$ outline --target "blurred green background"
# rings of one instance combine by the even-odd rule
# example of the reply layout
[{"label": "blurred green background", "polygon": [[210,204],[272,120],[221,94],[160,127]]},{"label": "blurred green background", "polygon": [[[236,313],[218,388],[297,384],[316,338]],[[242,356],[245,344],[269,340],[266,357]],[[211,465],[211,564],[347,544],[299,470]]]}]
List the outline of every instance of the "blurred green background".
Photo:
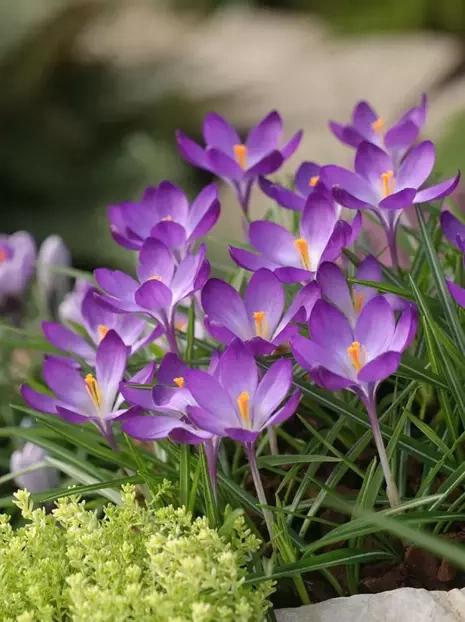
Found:
[{"label": "blurred green background", "polygon": [[[465,88],[456,88],[465,80],[465,1],[459,0],[268,0],[249,2],[235,0],[141,0],[0,0],[0,231],[31,230],[39,240],[53,232],[61,234],[72,249],[76,267],[90,269],[97,264],[116,265],[124,261],[125,254],[111,241],[106,224],[106,205],[137,197],[145,186],[167,177],[182,185],[191,196],[208,180],[208,176],[187,166],[177,155],[173,132],[179,127],[195,138],[200,138],[201,119],[211,107],[222,111],[222,94],[212,97],[212,88],[193,92],[184,85],[182,44],[196,30],[204,43],[201,26],[226,8],[253,12],[267,9],[281,18],[327,26],[334,37],[359,40],[389,32],[412,36],[419,32],[450,39],[454,52],[434,75],[434,89],[441,95],[449,90],[456,105],[460,93],[465,111]],[[449,172],[465,164],[465,117],[454,106],[454,116],[445,118],[439,142],[439,165]],[[247,79],[239,92],[231,80],[238,107],[246,105],[248,96]],[[228,93],[228,73],[225,68],[224,94]],[[264,76],[270,83],[276,76]],[[240,32],[236,44],[241,47]],[[315,84],[315,98],[320,97]]]}]

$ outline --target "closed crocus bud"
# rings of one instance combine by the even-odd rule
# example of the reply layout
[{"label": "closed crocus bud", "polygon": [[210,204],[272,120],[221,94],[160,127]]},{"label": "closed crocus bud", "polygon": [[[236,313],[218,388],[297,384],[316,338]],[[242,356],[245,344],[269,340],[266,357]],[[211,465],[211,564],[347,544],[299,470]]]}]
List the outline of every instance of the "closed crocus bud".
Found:
[{"label": "closed crocus bud", "polygon": [[10,471],[13,473],[20,473],[13,479],[19,488],[26,488],[30,493],[35,493],[57,487],[58,483],[58,472],[55,468],[47,466],[40,466],[36,469],[32,469],[28,472],[22,473],[21,472],[37,465],[41,465],[44,459],[47,455],[47,452],[37,445],[27,441],[24,447],[13,452],[10,459]]},{"label": "closed crocus bud", "polygon": [[12,235],[0,235],[0,315],[3,313],[10,316],[15,323],[20,323],[21,319],[22,299],[33,272],[36,255],[35,243],[31,235],[26,232],[18,232]]},{"label": "closed crocus bud", "polygon": [[45,239],[41,246],[38,254],[37,269],[37,279],[40,290],[44,300],[49,307],[54,308],[57,302],[62,300],[69,287],[69,277],[54,268],[66,267],[70,266],[71,260],[70,251],[61,238],[57,235],[52,235]]}]

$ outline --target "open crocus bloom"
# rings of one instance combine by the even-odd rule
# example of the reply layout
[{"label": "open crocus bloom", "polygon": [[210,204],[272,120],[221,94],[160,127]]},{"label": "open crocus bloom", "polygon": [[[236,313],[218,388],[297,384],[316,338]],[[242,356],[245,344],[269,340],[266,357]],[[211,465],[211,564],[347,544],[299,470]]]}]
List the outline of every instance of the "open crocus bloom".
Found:
[{"label": "open crocus bloom", "polygon": [[4,305],[9,299],[20,299],[24,292],[34,271],[34,265],[36,257],[36,248],[34,240],[29,233],[20,231],[9,236],[5,235],[0,235],[0,307]]},{"label": "open crocus bloom", "polygon": [[147,313],[159,321],[164,328],[172,330],[176,305],[202,287],[208,277],[209,265],[205,258],[206,250],[203,244],[196,254],[187,254],[179,264],[167,246],[160,241],[150,237],[143,245],[139,255],[139,262],[137,266],[137,280],[122,272],[105,269],[97,269],[94,273],[95,279],[106,295],[99,295],[98,299],[110,309],[122,312],[139,313]]},{"label": "open crocus bloom", "polygon": [[367,102],[361,101],[355,107],[352,114],[352,122],[346,125],[330,121],[329,126],[334,135],[343,143],[357,148],[364,140],[387,150],[395,162],[399,164],[404,155],[417,139],[426,120],[427,99],[424,93],[420,106],[411,108],[400,120],[387,129],[385,120],[376,113]]},{"label": "open crocus bloom", "polygon": [[[27,404],[38,411],[57,415],[73,423],[93,422],[111,445],[114,445],[111,422],[117,419],[131,416],[140,412],[140,408],[121,409],[124,398],[118,389],[125,373],[128,355],[127,347],[115,331],[109,331],[100,343],[97,349],[95,372],[82,375],[80,369],[63,359],[46,358],[43,368],[43,376],[49,388],[56,396],[40,393],[25,384],[21,389],[22,395]],[[135,383],[146,383],[153,376],[155,364],[149,363],[131,379]]]},{"label": "open crocus bloom", "polygon": [[336,206],[326,191],[322,190],[312,194],[307,200],[300,223],[300,234],[297,238],[282,226],[270,221],[256,221],[251,223],[249,230],[250,242],[261,255],[242,249],[230,247],[230,255],[238,265],[248,270],[255,271],[261,268],[267,268],[273,271],[280,280],[289,283],[303,282],[313,279],[321,262],[335,260],[341,253],[341,249],[349,244],[353,237],[353,230],[347,222],[338,220]]},{"label": "open crocus bloom", "polygon": [[[367,304],[379,293],[372,287],[356,284],[350,288],[345,276],[339,267],[333,263],[327,262],[322,264],[318,272],[318,282],[321,287],[322,295],[341,310],[347,318],[351,326],[355,327],[358,317]],[[355,276],[359,280],[378,282],[382,282],[382,272],[380,264],[373,256],[367,256],[358,267]],[[391,294],[382,295],[389,303],[394,311],[399,311],[406,308],[407,302],[398,296]]]},{"label": "open crocus bloom", "polygon": [[252,353],[257,356],[273,353],[277,346],[289,340],[299,330],[294,322],[306,322],[313,306],[320,295],[320,288],[314,281],[302,288],[284,314],[285,298],[283,287],[278,278],[270,270],[262,268],[255,273],[247,286],[243,300],[239,294],[231,285],[219,279],[212,279],[207,282],[202,291],[202,305],[206,315],[204,324],[209,333],[221,343],[228,344],[237,337],[247,344]]},{"label": "open crocus bloom", "polygon": [[308,370],[313,381],[323,388],[334,391],[345,389],[352,390],[365,399],[372,395],[378,383],[393,374],[398,368],[402,352],[409,346],[415,335],[417,324],[417,311],[412,307],[408,307],[397,321],[390,305],[382,296],[376,296],[369,301],[359,315],[353,329],[346,316],[338,309],[323,299],[316,303],[310,316],[309,325],[311,340],[300,336],[294,337],[291,342],[292,351],[297,362],[304,368]]},{"label": "open crocus bloom", "polygon": [[48,341],[57,348],[71,355],[74,354],[93,366],[95,365],[97,346],[110,330],[114,330],[127,346],[131,355],[147,345],[163,333],[163,329],[160,325],[154,329],[150,327],[144,319],[132,314],[123,313],[117,313],[106,308],[99,304],[95,297],[97,290],[90,289],[84,297],[81,307],[81,323],[90,338],[91,343],[80,334],[61,324],[53,322],[42,322],[42,329]]},{"label": "open crocus bloom", "polygon": [[271,181],[265,178],[260,178],[259,182],[261,190],[268,196],[277,202],[281,206],[296,211],[302,211],[305,205],[307,198],[315,191],[320,179],[320,166],[312,162],[305,162],[301,164],[296,173],[294,183],[295,190],[294,191]]},{"label": "open crocus bloom", "polygon": [[217,375],[198,370],[190,370],[187,374],[187,381],[193,396],[199,406],[188,408],[190,417],[200,428],[220,437],[228,437],[246,443],[253,443],[262,431],[269,426],[281,423],[294,414],[300,399],[298,390],[282,405],[290,389],[292,382],[292,362],[287,359],[282,359],[274,363],[259,382],[257,365],[249,349],[237,338],[227,347],[219,362],[219,370]]},{"label": "open crocus bloom", "polygon": [[203,189],[190,206],[183,191],[169,181],[162,181],[157,188],[147,188],[140,202],[136,203],[126,202],[120,205],[110,206],[108,213],[113,237],[118,244],[133,250],[139,250],[147,238],[151,237],[161,240],[167,247],[181,251],[182,256],[201,237],[208,233],[218,219],[220,212],[220,205],[218,199],[216,186],[211,184]]}]

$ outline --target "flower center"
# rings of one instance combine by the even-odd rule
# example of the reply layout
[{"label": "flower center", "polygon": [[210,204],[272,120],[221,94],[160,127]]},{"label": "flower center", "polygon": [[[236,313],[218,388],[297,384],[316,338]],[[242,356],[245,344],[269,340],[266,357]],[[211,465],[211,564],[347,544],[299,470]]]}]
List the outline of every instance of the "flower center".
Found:
[{"label": "flower center", "polygon": [[97,409],[100,409],[102,402],[102,396],[100,388],[94,376],[90,373],[85,376],[84,380],[86,387],[86,389],[93,403]]},{"label": "flower center", "polygon": [[174,379],[173,377],[173,381],[179,388],[183,388],[185,383],[185,381],[183,377],[175,377]]},{"label": "flower center", "polygon": [[99,341],[100,341],[105,337],[108,332],[109,328],[104,325],[100,324],[98,327]]},{"label": "flower center", "polygon": [[383,118],[379,117],[378,119],[371,124],[372,129],[378,134],[381,135],[385,122]]},{"label": "flower center", "polygon": [[242,144],[235,144],[233,148],[236,160],[241,168],[244,170],[247,168],[247,161],[248,151],[246,146]]},{"label": "flower center", "polygon": [[7,254],[5,250],[0,248],[0,263],[2,263],[7,260]]},{"label": "flower center", "polygon": [[177,320],[175,323],[175,328],[180,331],[185,331],[187,325],[185,321],[181,320]]},{"label": "flower center", "polygon": [[366,351],[365,347],[358,342],[354,341],[348,349],[347,347],[347,353],[353,366],[357,372],[365,365],[366,359]]},{"label": "flower center", "polygon": [[310,259],[308,245],[305,239],[301,238],[295,240],[294,245],[298,253],[300,258],[303,265],[306,270],[310,270]]},{"label": "flower center", "polygon": [[237,402],[241,416],[246,425],[250,425],[250,419],[249,404],[250,398],[249,393],[245,391],[241,393],[237,399]]},{"label": "flower center", "polygon": [[309,186],[314,187],[315,187],[319,180],[319,176],[317,175],[318,176],[313,176],[311,177],[309,182]]},{"label": "flower center", "polygon": [[174,221],[173,217],[169,215],[164,217],[160,220],[163,222],[170,221]]},{"label": "flower center", "polygon": [[151,277],[147,280],[154,280],[162,282],[162,277],[158,275],[156,275]]},{"label": "flower center", "polygon": [[258,311],[253,313],[254,323],[255,321],[255,326],[256,336],[266,338],[268,330],[268,324],[265,312],[263,311]]},{"label": "flower center", "polygon": [[357,295],[354,291],[352,295],[354,308],[358,315],[361,311],[363,306],[364,298],[364,293],[361,293]]},{"label": "flower center", "polygon": [[394,192],[395,182],[394,174],[392,170],[389,170],[381,175],[381,180],[382,190],[384,198],[388,196]]}]

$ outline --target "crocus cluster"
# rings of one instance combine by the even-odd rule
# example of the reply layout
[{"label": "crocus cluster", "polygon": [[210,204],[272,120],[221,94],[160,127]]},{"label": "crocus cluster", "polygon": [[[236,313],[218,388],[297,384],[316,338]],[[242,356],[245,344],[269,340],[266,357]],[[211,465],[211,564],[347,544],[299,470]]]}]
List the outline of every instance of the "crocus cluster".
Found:
[{"label": "crocus cluster", "polygon": [[[270,446],[277,451],[273,430],[296,412],[301,396],[293,387],[293,362],[300,364],[317,386],[330,391],[351,391],[357,395],[368,411],[392,506],[399,502],[375,412],[377,386],[397,371],[402,355],[416,337],[417,307],[399,297],[377,292],[385,269],[373,255],[356,260],[355,280],[370,284],[352,284],[338,262],[344,249],[352,246],[360,233],[363,210],[373,211],[385,229],[393,263],[397,266],[396,232],[401,211],[414,204],[446,197],[456,186],[460,176],[422,190],[434,164],[434,145],[427,140],[414,145],[426,120],[426,97],[419,107],[412,108],[385,132],[385,123],[364,101],[355,106],[351,124],[329,124],[337,139],[356,149],[354,171],[306,161],[298,167],[292,189],[269,179],[296,150],[302,137],[300,132],[281,147],[282,120],[275,111],[263,119],[243,141],[233,127],[216,113],[208,114],[204,124],[205,147],[201,147],[179,132],[177,138],[180,154],[193,165],[205,169],[232,185],[248,221],[252,187],[256,186],[282,208],[293,211],[293,229],[268,219],[248,223],[246,244],[229,248],[235,264],[253,274],[244,287],[235,288],[228,279],[211,278],[204,238],[219,218],[220,205],[215,184],[208,185],[193,201],[168,180],[146,190],[140,202],[126,202],[109,207],[110,230],[116,242],[135,254],[135,275],[99,267],[94,273],[94,282],[78,281],[60,304],[57,322],[44,321],[43,332],[57,353],[46,357],[42,371],[48,393],[23,385],[23,397],[31,407],[76,423],[92,422],[114,450],[119,450],[115,425],[132,438],[148,442],[163,440],[202,447],[207,457],[212,485],[216,492],[218,448],[225,437],[244,445],[260,503],[267,504],[255,457],[255,442],[268,429]],[[26,234],[17,234],[0,242],[0,286],[6,269],[12,273],[9,294],[20,295],[30,274],[35,251]],[[461,250],[465,251],[465,227],[447,212],[442,222],[447,238]],[[197,347],[192,335],[209,345],[201,352],[211,352],[209,365],[196,363]],[[271,536],[273,532],[272,517],[263,511]],[[348,220],[343,207],[355,210],[355,217]],[[161,360],[155,360],[154,351],[165,350]],[[190,347],[182,348],[189,331]]]}]

